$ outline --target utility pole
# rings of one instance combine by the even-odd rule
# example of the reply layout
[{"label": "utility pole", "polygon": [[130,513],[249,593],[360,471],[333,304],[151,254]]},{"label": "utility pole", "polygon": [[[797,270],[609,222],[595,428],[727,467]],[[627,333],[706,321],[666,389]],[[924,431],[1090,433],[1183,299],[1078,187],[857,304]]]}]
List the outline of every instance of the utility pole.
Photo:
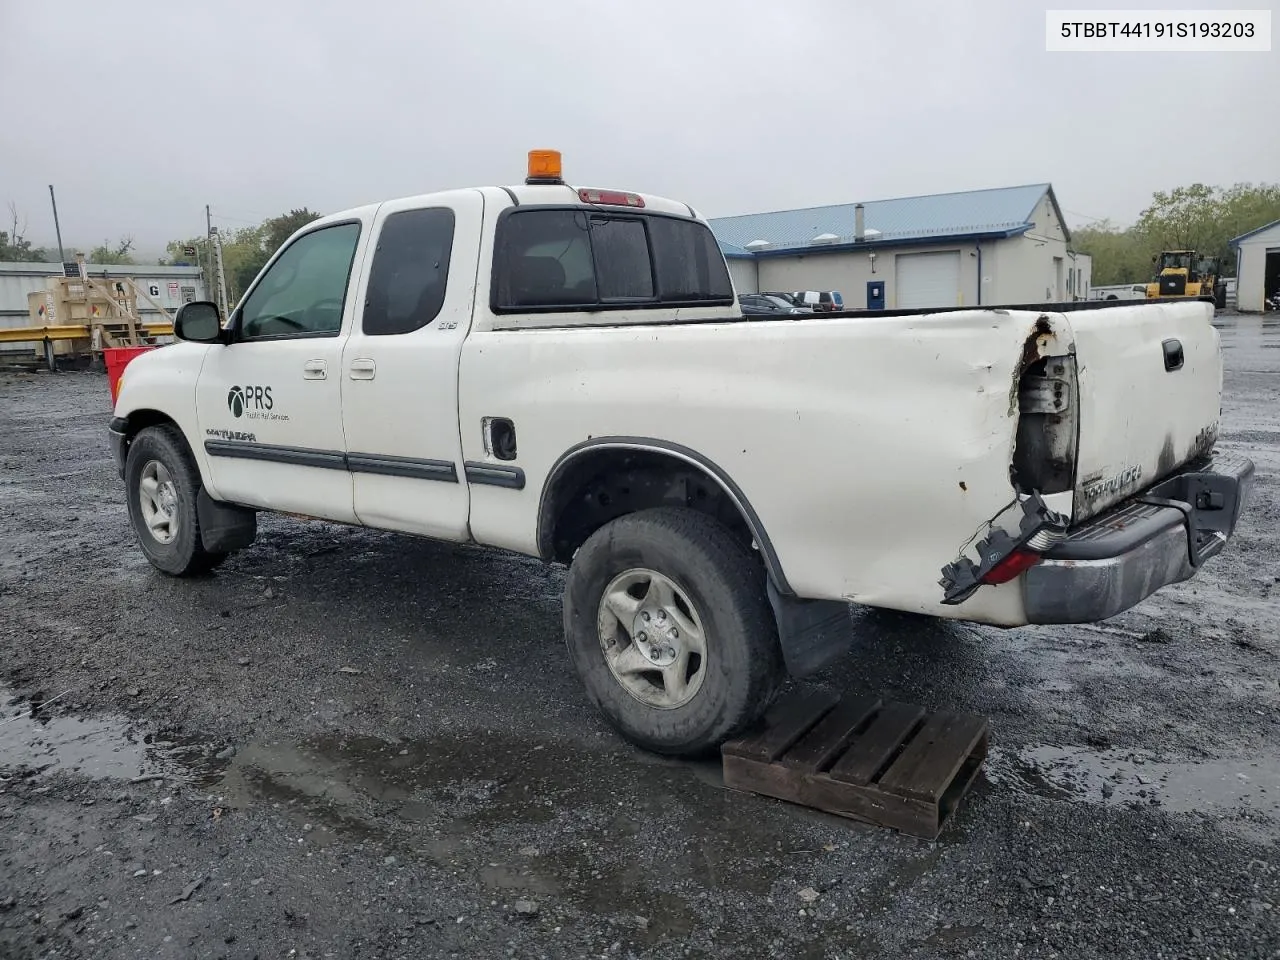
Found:
[{"label": "utility pole", "polygon": [[212,238],[216,257],[217,283],[217,291],[220,314],[224,320],[229,316],[229,304],[227,300],[227,295],[220,234],[215,233]]},{"label": "utility pole", "polygon": [[212,241],[213,231],[211,223],[211,218],[210,205],[206,204],[206,258],[207,262],[206,277],[206,289],[212,295],[214,282],[214,257],[212,245]]},{"label": "utility pole", "polygon": [[54,191],[54,186],[50,183],[49,188],[51,199],[52,207],[59,252],[59,263],[65,262],[65,254],[64,254],[56,205],[56,197]]}]

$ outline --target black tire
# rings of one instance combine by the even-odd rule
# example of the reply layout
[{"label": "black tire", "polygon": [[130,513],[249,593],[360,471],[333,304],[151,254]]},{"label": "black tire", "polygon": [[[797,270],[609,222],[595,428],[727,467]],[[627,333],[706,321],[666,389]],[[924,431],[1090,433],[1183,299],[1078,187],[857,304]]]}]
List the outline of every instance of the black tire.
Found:
[{"label": "black tire", "polygon": [[[705,515],[686,509],[656,508],[620,517],[595,532],[579,549],[570,567],[564,595],[564,628],[570,656],[591,700],[624,738],[645,749],[667,755],[694,756],[710,751],[749,725],[769,706],[786,676],[775,622],[766,592],[766,576],[760,561],[720,523]],[[607,663],[598,626],[604,592],[616,576],[638,568],[650,569],[672,580],[698,613],[707,642],[701,684],[689,702],[674,707],[656,707],[643,702],[626,689]]]},{"label": "black tire", "polygon": [[1220,285],[1214,288],[1214,298],[1215,308],[1219,310],[1226,308],[1227,293],[1225,285]]},{"label": "black tire", "polygon": [[[174,576],[190,576],[208,572],[224,560],[228,554],[209,552],[202,546],[196,500],[202,485],[198,469],[181,432],[176,426],[165,424],[146,428],[139,432],[130,445],[125,468],[126,499],[129,515],[142,551],[157,569]],[[172,480],[175,496],[174,512],[178,529],[169,543],[162,542],[151,532],[142,514],[139,488],[144,468],[153,460],[162,465]]]}]

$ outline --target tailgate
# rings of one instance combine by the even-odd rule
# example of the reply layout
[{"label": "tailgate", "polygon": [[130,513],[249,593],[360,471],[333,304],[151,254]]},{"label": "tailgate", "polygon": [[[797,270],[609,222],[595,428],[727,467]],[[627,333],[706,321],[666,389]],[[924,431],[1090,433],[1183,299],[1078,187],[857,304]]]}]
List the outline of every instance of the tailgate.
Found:
[{"label": "tailgate", "polygon": [[1160,480],[1179,466],[1210,450],[1216,440],[1221,407],[1222,365],[1218,333],[1211,323],[1213,305],[1198,300],[1169,303],[1147,303],[1067,313],[1074,337],[1079,388],[1079,439],[1073,515],[1076,524]]}]

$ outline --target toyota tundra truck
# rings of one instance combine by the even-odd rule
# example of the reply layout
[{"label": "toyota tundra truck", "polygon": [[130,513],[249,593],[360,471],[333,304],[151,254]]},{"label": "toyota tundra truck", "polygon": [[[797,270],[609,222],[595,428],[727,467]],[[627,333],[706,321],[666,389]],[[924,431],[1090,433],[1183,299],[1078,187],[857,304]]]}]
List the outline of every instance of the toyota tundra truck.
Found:
[{"label": "toyota tundra truck", "polygon": [[524,184],[441,192],[364,206],[310,222],[282,244],[225,320],[211,302],[186,303],[175,316],[176,343],[137,357],[125,370],[109,431],[139,547],[156,568],[175,577],[205,573],[255,540],[257,512],[272,511],[517,552],[567,566],[562,619],[569,656],[590,698],[625,738],[651,750],[680,756],[709,750],[755,721],[788,675],[807,676],[849,650],[852,603],[1008,627],[1100,621],[1193,574],[1226,546],[1245,505],[1254,473],[1250,460],[1217,452],[1223,365],[1211,302],[1090,303],[879,312],[748,321],[741,313],[724,259],[706,222],[690,205],[646,194],[566,185],[555,151],[533,151]]}]

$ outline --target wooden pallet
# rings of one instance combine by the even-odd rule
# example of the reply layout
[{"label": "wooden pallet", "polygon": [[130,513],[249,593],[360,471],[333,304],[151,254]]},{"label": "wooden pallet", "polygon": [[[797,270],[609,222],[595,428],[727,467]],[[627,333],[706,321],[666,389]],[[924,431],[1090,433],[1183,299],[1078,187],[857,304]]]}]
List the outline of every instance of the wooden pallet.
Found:
[{"label": "wooden pallet", "polygon": [[988,752],[987,720],[966,714],[927,713],[919,706],[859,697],[841,699],[823,690],[798,690],[769,709],[757,730],[722,746],[724,781],[729,788],[765,795],[890,828],[918,837],[936,838],[972,784]]}]

